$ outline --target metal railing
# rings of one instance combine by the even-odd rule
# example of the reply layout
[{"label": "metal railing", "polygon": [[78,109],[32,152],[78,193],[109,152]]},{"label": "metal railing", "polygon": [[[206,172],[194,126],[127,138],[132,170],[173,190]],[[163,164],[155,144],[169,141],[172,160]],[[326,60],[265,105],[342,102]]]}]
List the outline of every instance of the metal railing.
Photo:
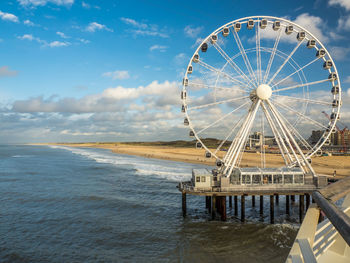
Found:
[{"label": "metal railing", "polygon": [[[315,191],[312,195],[313,199],[316,203],[311,205],[308,210],[286,262],[303,262],[305,263],[323,261],[321,262],[350,262],[350,187],[350,177],[326,187],[319,191]],[[341,207],[337,207],[334,202],[344,197]],[[320,211],[328,218],[319,223]]]}]

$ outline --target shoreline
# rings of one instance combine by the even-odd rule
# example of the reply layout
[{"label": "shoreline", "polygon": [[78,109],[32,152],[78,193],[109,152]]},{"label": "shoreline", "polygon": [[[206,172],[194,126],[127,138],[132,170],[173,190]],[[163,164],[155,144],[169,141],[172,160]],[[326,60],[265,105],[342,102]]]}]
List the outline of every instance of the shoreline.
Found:
[{"label": "shoreline", "polygon": [[[86,148],[94,148],[107,149],[116,154],[123,154],[143,157],[148,158],[165,160],[213,166],[215,166],[215,158],[205,158],[205,150],[186,147],[153,146],[118,143],[39,143],[31,145],[49,145]],[[336,178],[339,179],[350,175],[350,156],[321,156],[321,157],[312,157],[312,165],[316,173],[327,175],[333,177],[334,170],[336,172]],[[259,166],[261,162],[260,153],[246,153],[241,163],[241,166],[246,167],[250,167]],[[284,165],[283,161],[281,156],[274,154],[266,154],[266,158],[269,160],[268,165],[272,167],[280,167]],[[218,154],[221,158],[225,152],[219,152]]]}]

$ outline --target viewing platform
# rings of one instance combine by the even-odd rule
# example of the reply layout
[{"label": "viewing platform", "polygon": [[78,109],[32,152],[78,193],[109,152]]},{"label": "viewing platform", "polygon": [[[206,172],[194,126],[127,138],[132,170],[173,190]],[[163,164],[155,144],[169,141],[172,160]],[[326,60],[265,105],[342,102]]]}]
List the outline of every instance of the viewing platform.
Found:
[{"label": "viewing platform", "polygon": [[178,188],[182,195],[182,205],[183,215],[186,216],[186,194],[192,195],[205,196],[206,207],[211,212],[213,220],[216,216],[216,212],[220,214],[222,220],[226,221],[226,197],[228,197],[230,207],[232,207],[232,197],[234,197],[235,214],[237,215],[238,205],[238,197],[240,197],[241,202],[241,220],[245,221],[245,196],[252,196],[252,206],[255,206],[255,196],[260,196],[260,214],[263,214],[263,208],[264,196],[270,196],[270,222],[274,224],[274,201],[278,205],[280,195],[286,195],[286,214],[290,214],[290,201],[295,202],[295,196],[299,196],[299,212],[300,222],[302,222],[305,208],[305,198],[306,200],[306,210],[310,204],[310,195],[315,191],[324,188],[328,183],[327,176],[323,175],[312,175],[306,174],[298,167],[289,168],[285,167],[277,168],[257,168],[235,168],[229,177],[219,173],[216,169],[211,170],[207,169],[193,169],[191,181],[179,182]]}]

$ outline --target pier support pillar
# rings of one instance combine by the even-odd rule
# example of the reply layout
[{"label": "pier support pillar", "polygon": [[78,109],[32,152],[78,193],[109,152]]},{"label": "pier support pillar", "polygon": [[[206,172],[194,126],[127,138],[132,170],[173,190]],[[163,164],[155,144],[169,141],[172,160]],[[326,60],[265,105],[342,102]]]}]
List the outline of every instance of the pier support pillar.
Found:
[{"label": "pier support pillar", "polygon": [[277,205],[279,205],[279,194],[275,194],[276,204]]},{"label": "pier support pillar", "polygon": [[290,199],[288,194],[287,196],[286,194],[286,214],[289,215],[290,215],[290,204],[289,201],[290,203],[289,199]]},{"label": "pier support pillar", "polygon": [[205,200],[206,208],[207,210],[209,208],[209,204],[208,201],[209,203],[208,196],[205,196]]},{"label": "pier support pillar", "polygon": [[291,200],[293,204],[295,201],[295,195],[291,195]]},{"label": "pier support pillar", "polygon": [[310,194],[306,194],[306,211],[309,207],[310,203]]},{"label": "pier support pillar", "polygon": [[182,194],[182,207],[183,217],[186,217],[186,194],[184,191]]},{"label": "pier support pillar", "polygon": [[210,196],[208,196],[208,212],[211,213],[211,211],[212,207],[211,209],[212,203],[212,197]]},{"label": "pier support pillar", "polygon": [[255,207],[255,195],[252,195],[252,207]]},{"label": "pier support pillar", "polygon": [[216,197],[214,194],[212,197],[212,205],[211,209],[212,219],[215,219],[216,215]]},{"label": "pier support pillar", "polygon": [[229,207],[232,208],[232,196],[229,196]]},{"label": "pier support pillar", "polygon": [[274,195],[270,195],[270,223],[273,224],[274,224]]},{"label": "pier support pillar", "polygon": [[302,223],[304,212],[304,195],[299,195],[299,217],[300,223]]},{"label": "pier support pillar", "polygon": [[238,197],[236,196],[234,196],[234,213],[236,217],[238,214]]},{"label": "pier support pillar", "polygon": [[221,219],[222,221],[226,221],[226,196],[222,196],[221,199]]},{"label": "pier support pillar", "polygon": [[245,195],[242,195],[241,198],[241,221],[244,222],[245,220]]},{"label": "pier support pillar", "polygon": [[263,198],[265,196],[261,195],[260,195],[260,215],[263,215],[263,201],[264,203]]}]

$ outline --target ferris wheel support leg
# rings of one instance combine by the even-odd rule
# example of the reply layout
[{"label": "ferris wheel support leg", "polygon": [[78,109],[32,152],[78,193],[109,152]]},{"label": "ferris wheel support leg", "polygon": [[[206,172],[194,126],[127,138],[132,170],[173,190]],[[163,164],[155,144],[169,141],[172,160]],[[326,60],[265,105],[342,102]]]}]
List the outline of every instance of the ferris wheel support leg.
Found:
[{"label": "ferris wheel support leg", "polygon": [[[284,136],[285,140],[295,159],[299,165],[301,168],[302,166],[298,156],[297,155],[289,138],[287,134],[288,130],[285,125],[282,124],[285,124],[281,122],[281,118],[270,104],[268,100],[267,101],[267,105],[270,107],[271,111],[271,112],[277,123],[281,131],[283,136]],[[295,142],[296,141],[293,141],[293,145]]]},{"label": "ferris wheel support leg", "polygon": [[252,115],[248,125],[247,126],[244,132],[244,135],[241,141],[240,142],[237,152],[235,155],[231,165],[231,167],[229,171],[228,176],[230,176],[235,165],[240,152],[241,152],[244,146],[252,126],[254,120],[258,109],[261,103],[261,100],[258,100],[255,105],[255,107]]},{"label": "ferris wheel support leg", "polygon": [[[272,131],[275,136],[277,144],[280,150],[282,157],[283,158],[286,165],[287,166],[288,166],[288,162],[287,158],[288,157],[290,163],[291,161],[291,159],[289,159],[289,155],[288,155],[286,154],[288,150],[287,149],[284,143],[282,138],[273,122],[271,117],[264,104],[263,102],[261,105],[264,113],[270,126]],[[287,155],[287,157],[285,156]]]},{"label": "ferris wheel support leg", "polygon": [[233,141],[227,153],[224,158],[225,166],[224,173],[226,173],[228,168],[229,168],[229,164],[231,163],[232,159],[232,155],[234,151],[235,150],[241,136],[243,131],[246,126],[246,125],[249,120],[252,113],[252,112],[253,111],[249,110],[247,117],[242,125],[241,129],[239,130],[238,135]]},{"label": "ferris wheel support leg", "polygon": [[226,159],[227,163],[224,172],[224,174],[226,174],[228,169],[229,169],[233,159],[234,155],[235,155],[239,144],[242,139],[243,134],[252,115],[254,104],[252,104],[251,109],[250,107],[248,115],[244,123],[239,131],[238,135],[235,140],[230,152]]},{"label": "ferris wheel support leg", "polygon": [[276,115],[280,120],[280,121],[286,132],[292,141],[301,157],[302,157],[303,161],[303,162],[305,165],[309,170],[314,177],[316,177],[316,174],[311,165],[306,158],[299,146],[296,142],[294,138],[291,134],[287,127],[286,126],[284,122],[280,117],[278,113],[273,104],[272,105],[270,101],[268,101],[269,106],[271,107],[272,111],[274,111]]}]

